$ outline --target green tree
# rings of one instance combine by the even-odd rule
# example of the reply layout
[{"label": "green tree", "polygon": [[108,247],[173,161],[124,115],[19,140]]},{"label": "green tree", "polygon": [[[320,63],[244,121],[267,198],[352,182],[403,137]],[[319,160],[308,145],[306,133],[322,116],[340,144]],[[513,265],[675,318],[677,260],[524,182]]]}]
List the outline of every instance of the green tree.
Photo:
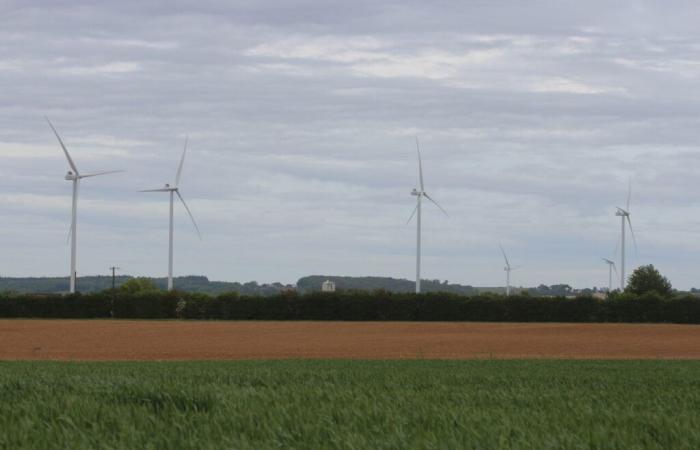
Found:
[{"label": "green tree", "polygon": [[154,291],[158,289],[154,282],[147,278],[132,278],[120,286],[119,289],[122,292],[130,293],[131,294],[139,292],[150,291]]},{"label": "green tree", "polygon": [[641,266],[634,270],[629,278],[625,292],[640,295],[649,292],[655,292],[661,295],[667,296],[672,293],[672,286],[669,280],[661,274],[652,264]]}]

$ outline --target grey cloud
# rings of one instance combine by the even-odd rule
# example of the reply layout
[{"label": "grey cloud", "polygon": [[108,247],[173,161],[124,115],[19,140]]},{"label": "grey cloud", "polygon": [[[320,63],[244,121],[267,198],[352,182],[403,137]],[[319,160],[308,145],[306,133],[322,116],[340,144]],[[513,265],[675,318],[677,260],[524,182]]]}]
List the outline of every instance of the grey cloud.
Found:
[{"label": "grey cloud", "polygon": [[691,244],[700,216],[693,194],[699,106],[698,9],[694,2],[532,2],[498,1],[443,2],[393,1],[323,2],[308,0],[271,3],[246,1],[162,2],[6,2],[0,9],[0,209],[7,220],[0,224],[0,275],[61,274],[68,258],[64,243],[69,190],[62,178],[67,166],[42,116],[49,114],[82,164],[94,168],[129,168],[129,173],[86,185],[81,200],[80,271],[97,274],[116,262],[137,274],[161,275],[166,247],[166,199],[136,193],[136,189],[159,186],[172,180],[185,135],[190,135],[191,149],[183,177],[183,191],[204,231],[204,242],[198,242],[181,210],[177,216],[176,272],[201,273],[217,279],[289,282],[309,273],[370,274],[412,277],[414,227],[404,224],[413,207],[409,191],[417,183],[413,135],[421,135],[428,187],[452,215],[444,220],[436,209],[425,212],[426,276],[483,285],[502,284],[497,243],[502,240],[529,269],[517,275],[522,284],[566,282],[581,286],[606,284],[606,268],[595,264],[613,250],[619,227],[612,208],[624,200],[628,176],[634,179],[633,219],[638,229],[640,250],[632,262],[657,262],[679,287],[698,285],[688,267],[696,250]]}]

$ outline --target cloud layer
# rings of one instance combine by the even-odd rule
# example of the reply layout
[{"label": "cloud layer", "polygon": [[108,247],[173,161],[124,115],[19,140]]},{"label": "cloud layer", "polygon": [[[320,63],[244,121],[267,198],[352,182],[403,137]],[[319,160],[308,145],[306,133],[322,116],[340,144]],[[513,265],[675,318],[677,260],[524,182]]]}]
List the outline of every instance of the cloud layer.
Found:
[{"label": "cloud layer", "polygon": [[0,275],[60,275],[68,271],[69,184],[62,179],[68,166],[42,115],[51,117],[82,171],[128,168],[128,173],[84,181],[79,210],[79,274],[98,274],[115,264],[132,274],[162,275],[167,269],[167,196],[135,192],[172,182],[186,135],[191,145],[181,187],[205,236],[200,243],[181,207],[176,216],[176,274],[205,274],[214,279],[292,282],[306,274],[413,276],[415,227],[405,223],[414,205],[410,192],[417,180],[414,135],[421,138],[427,190],[451,213],[447,219],[429,205],[424,216],[424,276],[477,285],[504,284],[499,241],[522,269],[512,275],[515,285],[564,282],[577,286],[607,285],[607,268],[600,258],[613,256],[620,229],[613,208],[625,202],[628,178],[633,178],[632,217],[639,249],[629,248],[632,264],[654,263],[680,288],[700,285],[696,278],[700,248],[700,205],[694,196],[700,102],[700,37],[696,30],[700,12],[695,2],[506,2],[291,1],[280,4],[245,1],[151,2],[122,1],[117,4],[74,1],[4,2],[0,7]]}]

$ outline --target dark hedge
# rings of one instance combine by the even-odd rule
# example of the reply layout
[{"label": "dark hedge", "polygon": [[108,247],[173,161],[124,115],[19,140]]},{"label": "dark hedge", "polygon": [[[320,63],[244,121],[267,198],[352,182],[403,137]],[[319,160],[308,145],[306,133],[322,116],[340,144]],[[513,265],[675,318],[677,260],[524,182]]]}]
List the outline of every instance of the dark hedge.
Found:
[{"label": "dark hedge", "polygon": [[402,293],[350,291],[331,293],[311,293],[300,295],[292,291],[269,297],[243,296],[233,293],[211,296],[196,293],[153,291],[131,294],[109,291],[99,293],[66,295],[49,294],[43,295],[0,293],[0,318],[107,318],[146,319],[285,320],[406,321],[483,321],[516,322],[657,322],[700,324],[700,298],[691,295],[671,297],[665,297],[652,293],[642,295],[616,294],[607,299],[551,297],[517,296],[506,297],[497,295],[469,296],[447,293],[406,294]]}]

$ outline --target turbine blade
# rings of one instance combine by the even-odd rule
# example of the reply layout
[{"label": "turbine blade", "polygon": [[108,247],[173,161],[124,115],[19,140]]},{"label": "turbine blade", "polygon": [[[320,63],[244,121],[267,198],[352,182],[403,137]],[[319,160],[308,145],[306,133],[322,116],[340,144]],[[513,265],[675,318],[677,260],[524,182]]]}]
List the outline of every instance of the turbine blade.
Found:
[{"label": "turbine blade", "polygon": [[418,204],[416,204],[415,209],[414,207],[413,211],[410,216],[406,223],[406,224],[410,223],[412,219],[417,211],[418,207]]},{"label": "turbine blade", "polygon": [[449,214],[433,199],[426,193],[423,193],[424,196],[433,203],[448,217],[449,217]]},{"label": "turbine blade", "polygon": [[510,270],[510,264],[508,260],[505,252],[502,246],[499,243],[499,247],[504,257],[508,270]]},{"label": "turbine blade", "polygon": [[137,192],[168,192],[172,189],[166,188],[160,188],[156,189],[140,190]]},{"label": "turbine blade", "polygon": [[175,187],[178,187],[185,159],[186,151],[187,151],[188,137],[186,137],[183,151],[180,162],[178,168],[175,181]]},{"label": "turbine blade", "polygon": [[628,183],[628,193],[626,206],[626,210],[629,211],[630,209],[630,204],[632,192],[631,179],[631,177],[630,176]]},{"label": "turbine blade", "polygon": [[419,145],[418,137],[416,135],[416,142],[418,159],[419,167],[419,175],[420,187],[421,191],[424,191],[424,184],[423,179],[422,164]]},{"label": "turbine blade", "polygon": [[67,149],[57,131],[50,121],[47,116],[43,116],[53,131],[63,150],[70,166],[76,175],[79,174],[78,170],[71,157]]},{"label": "turbine blade", "polygon": [[612,264],[613,270],[617,276],[618,272],[619,271],[617,271],[615,263],[613,262]]},{"label": "turbine blade", "polygon": [[630,215],[626,216],[629,227],[633,241],[635,248],[635,252],[638,252],[638,248],[636,239],[635,235],[631,222]]},{"label": "turbine blade", "polygon": [[104,171],[86,174],[79,177],[84,178],[99,176],[108,174],[119,173],[125,172],[125,170],[113,170],[111,171]]},{"label": "turbine blade", "polygon": [[191,219],[194,226],[201,241],[201,234],[197,224],[189,208],[184,199],[178,190],[175,191],[181,201]]}]

